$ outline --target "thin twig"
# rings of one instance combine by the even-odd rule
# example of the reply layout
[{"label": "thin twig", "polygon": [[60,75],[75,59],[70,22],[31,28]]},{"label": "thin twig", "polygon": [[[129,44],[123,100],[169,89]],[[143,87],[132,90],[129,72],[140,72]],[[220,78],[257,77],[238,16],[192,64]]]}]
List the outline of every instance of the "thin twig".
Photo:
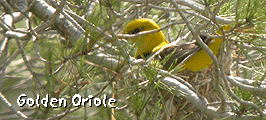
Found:
[{"label": "thin twig", "polygon": [[[214,82],[214,86],[218,94],[218,95],[221,99],[222,103],[226,101],[226,97],[222,89],[221,89],[218,76],[219,72],[219,66],[218,61],[214,54],[213,53],[208,47],[201,39],[199,36],[199,33],[195,31],[188,21],[186,17],[180,9],[177,3],[173,0],[172,1],[173,5],[175,6],[176,10],[184,20],[186,23],[189,29],[193,35],[193,36],[196,40],[197,42],[202,48],[211,58],[214,64],[215,73]],[[221,108],[225,108],[226,107],[222,105]]]},{"label": "thin twig", "polygon": [[3,101],[5,105],[7,105],[9,109],[10,109],[19,116],[24,119],[29,119],[28,116],[27,116],[13,107],[12,105],[5,97],[2,93],[1,91],[0,93],[0,97],[2,101]]}]

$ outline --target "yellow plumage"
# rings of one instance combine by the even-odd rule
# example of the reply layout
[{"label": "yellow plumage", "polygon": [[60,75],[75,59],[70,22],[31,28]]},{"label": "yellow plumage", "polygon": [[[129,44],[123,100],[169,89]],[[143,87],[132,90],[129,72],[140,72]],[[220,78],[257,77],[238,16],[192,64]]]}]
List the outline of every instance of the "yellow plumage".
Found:
[{"label": "yellow plumage", "polygon": [[[153,53],[159,50],[169,44],[169,43],[165,38],[162,32],[160,31],[158,32],[133,38],[133,41],[138,49],[135,55],[136,58],[141,58],[146,57],[149,53]],[[209,56],[204,50],[200,49],[200,50],[186,61],[185,61],[184,65],[184,69],[196,72],[200,71],[208,67],[212,64],[212,60]],[[133,21],[128,24],[125,29],[125,33],[131,34],[135,34],[139,32],[157,29],[161,29],[159,27],[153,20],[145,18],[141,18]],[[185,57],[189,55],[190,51],[195,51],[198,47],[195,46],[197,45],[185,45],[187,46],[175,47],[171,48],[171,52],[175,49],[177,50],[176,51],[170,59],[177,59],[178,62],[181,62]],[[208,46],[212,51],[216,56],[218,52],[220,47],[223,40],[222,38],[215,38]],[[229,26],[224,26],[223,29],[227,31],[232,27]],[[188,55],[183,56],[181,53],[183,52],[187,54]],[[216,32],[221,35],[222,34],[220,30]],[[166,68],[168,68],[170,63],[165,63],[168,64]],[[170,53],[168,53],[164,55],[168,55]]]},{"label": "yellow plumage", "polygon": [[[169,44],[169,43],[165,38],[162,32],[160,30],[159,32],[142,36],[134,38],[133,39],[132,41],[135,42],[135,43],[137,47],[138,48],[136,53],[135,56],[136,57],[143,54],[152,52],[156,52],[153,49],[159,46],[161,48]],[[132,34],[143,31],[153,30],[156,29],[160,29],[158,25],[152,20],[151,19],[141,18],[143,19],[139,19],[135,20],[128,24],[124,31],[126,32],[124,33]]]}]

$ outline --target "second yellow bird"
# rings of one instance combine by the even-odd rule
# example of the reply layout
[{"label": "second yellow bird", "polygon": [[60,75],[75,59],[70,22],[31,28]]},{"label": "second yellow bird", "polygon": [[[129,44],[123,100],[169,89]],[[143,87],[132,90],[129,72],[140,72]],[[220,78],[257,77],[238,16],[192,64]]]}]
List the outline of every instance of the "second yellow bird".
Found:
[{"label": "second yellow bird", "polygon": [[[173,62],[176,61],[176,65],[180,63],[184,60],[187,59],[184,63],[184,68],[185,70],[189,70],[195,72],[197,72],[209,67],[212,63],[212,59],[209,56],[204,50],[200,49],[198,45],[192,44],[185,44],[183,45],[170,47],[166,49],[162,52],[160,53],[159,58],[163,59],[164,58],[172,52],[175,51],[170,58],[163,67],[167,70]],[[144,58],[157,51],[169,44],[169,43],[165,38],[162,32],[160,31],[158,32],[141,36],[133,38],[132,40],[135,44],[137,48],[137,51],[135,55],[135,58]],[[159,26],[153,20],[145,18],[141,18],[133,21],[128,24],[125,29],[124,32],[128,34],[136,34],[139,32],[152,30],[156,29],[160,29]],[[223,40],[222,38],[216,38],[212,40],[213,41],[207,43],[207,44],[210,49],[215,54],[213,55],[217,55],[218,52],[220,47]],[[230,30],[231,26],[225,26],[222,28],[226,31]],[[216,32],[221,35],[222,34],[220,30]],[[188,59],[187,58],[188,56],[191,56]]]}]

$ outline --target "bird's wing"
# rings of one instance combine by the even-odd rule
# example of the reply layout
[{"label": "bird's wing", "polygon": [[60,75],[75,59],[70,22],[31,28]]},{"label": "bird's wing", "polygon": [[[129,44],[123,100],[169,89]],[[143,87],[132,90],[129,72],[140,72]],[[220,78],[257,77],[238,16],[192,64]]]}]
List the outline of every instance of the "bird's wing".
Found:
[{"label": "bird's wing", "polygon": [[171,47],[168,47],[163,50],[158,56],[160,60],[167,59],[164,65],[164,69],[168,70],[171,65],[174,66],[178,65],[180,63],[188,57],[194,54],[198,51],[199,47],[194,44],[190,44],[192,43],[188,44],[183,44]]},{"label": "bird's wing", "polygon": [[[189,42],[191,43],[186,43],[178,45],[172,47],[168,47],[163,50],[158,56],[160,60],[163,60],[165,58],[167,59],[164,65],[164,69],[168,70],[171,65],[174,66],[175,66],[181,63],[185,63],[189,58],[193,57],[196,53],[202,49],[197,43],[198,42]],[[200,36],[203,41],[208,45],[212,42],[213,42],[212,39],[204,36]]]}]

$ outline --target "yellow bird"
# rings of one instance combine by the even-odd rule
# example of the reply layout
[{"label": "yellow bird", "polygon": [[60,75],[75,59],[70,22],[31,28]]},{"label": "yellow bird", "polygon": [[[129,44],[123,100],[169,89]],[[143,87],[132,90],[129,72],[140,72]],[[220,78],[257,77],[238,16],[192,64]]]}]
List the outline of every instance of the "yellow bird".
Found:
[{"label": "yellow bird", "polygon": [[[206,52],[197,45],[195,43],[193,44],[184,44],[177,46],[173,46],[165,48],[158,56],[161,60],[168,56],[170,54],[172,55],[169,59],[164,65],[164,69],[168,69],[175,60],[177,62],[173,65],[176,65],[180,63],[184,63],[184,69],[190,71],[197,72],[209,67],[212,63],[212,60]],[[135,43],[135,44],[137,48],[137,51],[135,55],[135,58],[143,58],[147,57],[151,54],[154,53],[169,44],[169,43],[165,38],[162,32],[160,31],[155,33],[154,33],[136,37],[131,40]],[[129,23],[126,27],[124,31],[124,33],[131,34],[136,34],[139,32],[152,30],[156,29],[160,29],[159,25],[156,24],[153,20],[145,18],[141,18],[133,21]],[[212,51],[216,56],[223,40],[224,39],[220,38],[210,39],[203,36],[201,36],[201,37]],[[223,30],[227,31],[231,29],[231,27],[229,26],[222,26]],[[219,29],[216,33],[222,35],[222,33]],[[173,55],[171,53],[174,51]],[[183,62],[181,61],[186,60]]]}]

